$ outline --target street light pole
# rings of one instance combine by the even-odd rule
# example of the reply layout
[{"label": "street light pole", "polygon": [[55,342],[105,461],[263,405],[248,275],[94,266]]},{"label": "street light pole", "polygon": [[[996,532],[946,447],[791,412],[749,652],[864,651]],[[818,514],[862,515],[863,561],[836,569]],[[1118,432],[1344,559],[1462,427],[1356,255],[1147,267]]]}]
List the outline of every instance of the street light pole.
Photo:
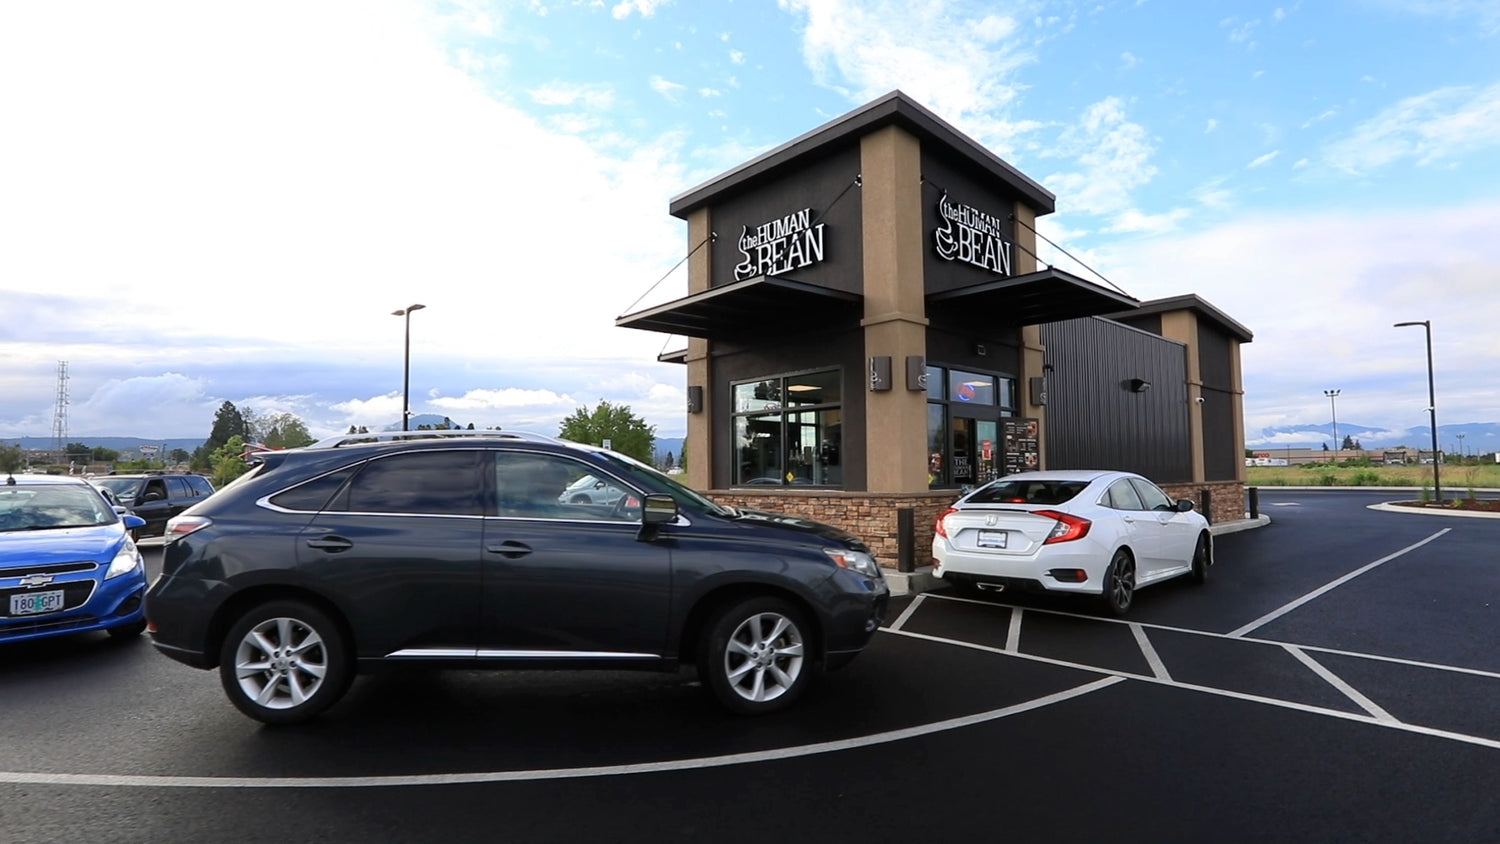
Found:
[{"label": "street light pole", "polygon": [[1342,447],[1337,434],[1336,405],[1336,398],[1342,390],[1336,389],[1324,390],[1324,395],[1330,398],[1332,418],[1333,436],[1335,447],[1335,458],[1337,456]]},{"label": "street light pole", "polygon": [[392,315],[405,317],[405,337],[403,375],[403,405],[401,427],[403,432],[408,431],[409,419],[409,391],[410,347],[410,316],[412,312],[426,308],[424,304],[413,304],[404,309],[393,311]]},{"label": "street light pole", "polygon": [[1458,433],[1456,436],[1458,440],[1458,450],[1461,463],[1465,461],[1466,455],[1464,448],[1464,443],[1465,433]]},{"label": "street light pole", "polygon": [[1394,327],[1422,326],[1425,330],[1429,388],[1429,405],[1428,410],[1430,414],[1434,488],[1436,500],[1440,505],[1443,501],[1440,483],[1438,433],[1436,418],[1435,389],[1430,320],[1395,323]]}]

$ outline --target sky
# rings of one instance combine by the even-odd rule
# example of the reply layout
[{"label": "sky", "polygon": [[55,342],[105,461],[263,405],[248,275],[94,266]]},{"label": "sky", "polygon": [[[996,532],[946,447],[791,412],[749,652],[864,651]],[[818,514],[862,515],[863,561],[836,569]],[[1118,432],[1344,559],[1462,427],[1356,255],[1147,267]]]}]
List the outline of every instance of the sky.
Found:
[{"label": "sky", "polygon": [[423,303],[410,317],[411,412],[549,433],[580,406],[623,402],[667,438],[685,431],[685,368],[656,361],[686,340],[614,327],[615,317],[686,295],[686,225],[667,213],[670,198],[892,90],[900,89],[1049,189],[1058,201],[1038,230],[1068,253],[1044,250],[1043,259],[1090,279],[1094,271],[1138,300],[1196,293],[1255,333],[1243,352],[1247,440],[1274,446],[1264,429],[1330,420],[1396,430],[1428,424],[1425,331],[1394,322],[1430,320],[1440,424],[1500,420],[1500,0],[962,2],[958,0],[263,1],[0,3],[0,437],[53,435],[61,362],[67,361],[68,436],[206,437],[222,401],[263,414],[295,412],[316,436],[400,423],[406,319],[391,312]]}]

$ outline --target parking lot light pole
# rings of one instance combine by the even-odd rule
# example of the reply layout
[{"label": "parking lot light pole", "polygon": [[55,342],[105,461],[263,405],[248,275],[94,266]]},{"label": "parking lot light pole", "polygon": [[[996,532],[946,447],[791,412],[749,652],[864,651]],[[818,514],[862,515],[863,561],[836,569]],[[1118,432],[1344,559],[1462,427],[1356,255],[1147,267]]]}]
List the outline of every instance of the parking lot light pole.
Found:
[{"label": "parking lot light pole", "polygon": [[408,430],[409,420],[409,391],[410,347],[410,316],[412,312],[425,308],[424,304],[413,304],[403,309],[393,311],[392,315],[405,317],[405,336],[403,378],[403,405],[401,427],[403,432]]},{"label": "parking lot light pole", "polygon": [[1435,389],[1430,320],[1398,322],[1393,327],[1421,326],[1425,329],[1429,388],[1429,405],[1427,409],[1430,415],[1434,487],[1435,499],[1440,505],[1443,501],[1440,483],[1438,432],[1436,420]]},{"label": "parking lot light pole", "polygon": [[1324,395],[1330,398],[1332,419],[1334,446],[1336,459],[1342,447],[1337,435],[1336,402],[1336,397],[1340,394],[1341,390],[1337,389],[1324,390]]}]

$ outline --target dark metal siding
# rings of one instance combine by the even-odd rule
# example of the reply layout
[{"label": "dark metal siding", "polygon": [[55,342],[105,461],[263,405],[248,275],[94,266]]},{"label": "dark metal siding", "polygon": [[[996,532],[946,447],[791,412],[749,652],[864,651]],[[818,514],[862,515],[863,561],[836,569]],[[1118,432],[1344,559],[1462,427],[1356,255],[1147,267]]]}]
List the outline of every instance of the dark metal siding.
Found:
[{"label": "dark metal siding", "polygon": [[[1186,370],[1186,349],[1182,344],[1103,319],[1087,318],[1040,326],[1046,353],[1049,400],[1046,416],[1046,465],[1049,469],[1094,468],[1134,471],[1160,483],[1192,482],[1192,457]],[[1133,393],[1126,384],[1135,377],[1151,382],[1151,390]]]},{"label": "dark metal siding", "polygon": [[1233,347],[1231,339],[1199,319],[1197,341],[1204,402],[1202,406],[1205,481],[1236,480],[1242,463],[1243,443],[1236,439],[1233,411],[1235,384],[1233,378],[1232,361]]}]

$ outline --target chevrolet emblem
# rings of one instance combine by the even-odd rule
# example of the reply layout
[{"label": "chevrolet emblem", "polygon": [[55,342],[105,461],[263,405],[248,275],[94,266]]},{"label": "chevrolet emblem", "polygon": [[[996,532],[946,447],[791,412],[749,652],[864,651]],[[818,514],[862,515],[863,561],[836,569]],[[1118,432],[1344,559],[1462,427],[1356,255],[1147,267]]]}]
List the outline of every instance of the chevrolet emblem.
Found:
[{"label": "chevrolet emblem", "polygon": [[34,587],[46,585],[52,583],[54,579],[53,575],[47,574],[32,574],[22,577],[18,584],[23,587]]}]

